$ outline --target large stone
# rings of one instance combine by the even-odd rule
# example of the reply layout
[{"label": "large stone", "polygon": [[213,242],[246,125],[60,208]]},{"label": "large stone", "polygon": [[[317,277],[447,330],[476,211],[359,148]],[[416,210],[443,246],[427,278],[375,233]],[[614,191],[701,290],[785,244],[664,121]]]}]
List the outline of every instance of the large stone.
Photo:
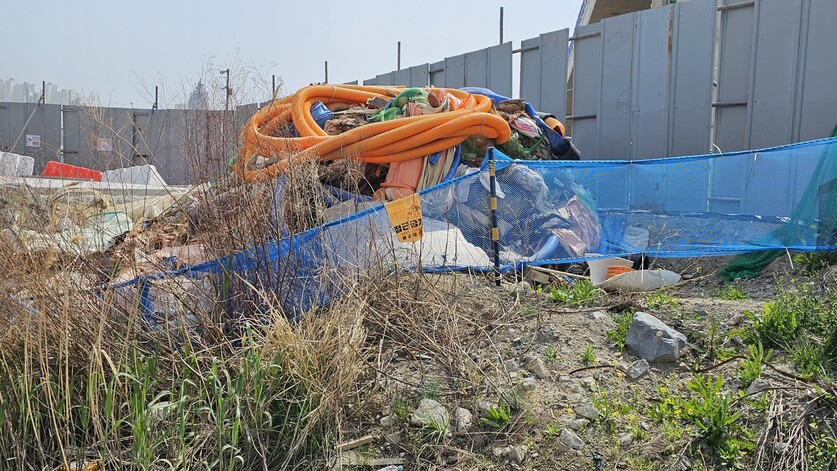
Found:
[{"label": "large stone", "polygon": [[626,346],[636,353],[639,357],[651,362],[675,362],[679,360],[682,349],[686,346],[687,342],[685,335],[671,328],[652,315],[642,312],[636,312],[634,316],[628,332]]},{"label": "large stone", "polygon": [[441,429],[446,429],[450,422],[450,415],[445,406],[434,400],[426,398],[422,399],[418,407],[411,416],[410,420],[413,425],[425,427],[426,426]]},{"label": "large stone", "polygon": [[561,442],[567,446],[573,449],[579,449],[583,446],[583,442],[581,438],[576,434],[572,431],[567,429],[562,429],[560,436]]}]

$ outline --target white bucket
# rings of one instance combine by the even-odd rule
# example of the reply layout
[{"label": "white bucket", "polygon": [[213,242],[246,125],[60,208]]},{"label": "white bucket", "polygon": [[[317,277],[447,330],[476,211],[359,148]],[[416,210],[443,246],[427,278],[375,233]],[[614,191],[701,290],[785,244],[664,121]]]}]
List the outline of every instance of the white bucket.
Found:
[{"label": "white bucket", "polygon": [[[633,265],[633,261],[621,258],[615,257],[613,258],[603,258],[591,260],[587,262],[590,269],[590,279],[593,285],[598,285],[607,280],[607,268],[614,265],[630,267]],[[595,256],[598,254],[585,254],[588,256]]]}]

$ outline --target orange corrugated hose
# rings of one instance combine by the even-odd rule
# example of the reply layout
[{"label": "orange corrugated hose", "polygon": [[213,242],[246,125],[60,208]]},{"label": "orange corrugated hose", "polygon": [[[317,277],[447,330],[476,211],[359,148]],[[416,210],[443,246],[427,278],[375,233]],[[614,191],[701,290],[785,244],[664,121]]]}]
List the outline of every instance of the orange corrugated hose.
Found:
[{"label": "orange corrugated hose", "polygon": [[[243,149],[235,167],[237,173],[249,182],[281,175],[292,165],[313,159],[331,160],[352,157],[364,162],[375,163],[399,162],[425,156],[453,147],[472,135],[480,135],[504,144],[510,136],[510,127],[504,119],[490,112],[492,103],[488,97],[470,94],[457,89],[441,89],[462,101],[456,110],[428,115],[407,117],[364,125],[333,136],[326,133],[316,122],[311,114],[311,107],[318,101],[328,104],[342,103],[351,105],[362,104],[373,98],[390,99],[403,91],[403,87],[356,86],[349,85],[315,85],[300,89],[296,94],[269,103],[254,114],[245,125],[242,133]],[[293,138],[276,137],[269,135],[282,125],[293,123],[300,137]],[[265,168],[249,169],[246,162],[258,155],[279,160]]]}]

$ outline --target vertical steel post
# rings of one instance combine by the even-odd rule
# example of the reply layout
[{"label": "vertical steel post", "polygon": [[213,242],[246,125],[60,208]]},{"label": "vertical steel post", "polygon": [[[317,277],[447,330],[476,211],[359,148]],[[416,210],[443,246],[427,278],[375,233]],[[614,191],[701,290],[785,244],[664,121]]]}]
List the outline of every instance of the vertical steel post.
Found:
[{"label": "vertical steel post", "polygon": [[324,61],[324,73],[325,71],[324,78],[324,83],[328,83],[328,61]]},{"label": "vertical steel post", "polygon": [[499,44],[503,45],[503,40],[504,18],[504,8],[500,6],[500,15],[499,36]]},{"label": "vertical steel post", "polygon": [[488,165],[490,188],[490,202],[491,224],[491,233],[492,247],[494,258],[494,274],[496,287],[501,285],[500,259],[499,254],[499,232],[497,214],[496,175],[494,152],[495,152],[493,147],[489,149],[488,161]]},{"label": "vertical steel post", "polygon": [[401,41],[397,41],[397,70],[401,70]]}]

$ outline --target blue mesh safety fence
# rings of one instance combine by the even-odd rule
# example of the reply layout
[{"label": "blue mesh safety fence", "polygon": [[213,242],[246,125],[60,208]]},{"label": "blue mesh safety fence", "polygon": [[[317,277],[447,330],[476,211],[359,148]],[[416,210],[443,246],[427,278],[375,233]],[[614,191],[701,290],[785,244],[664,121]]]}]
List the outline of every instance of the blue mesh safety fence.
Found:
[{"label": "blue mesh safety fence", "polygon": [[[641,253],[654,257],[689,257],[727,255],[769,249],[808,251],[837,249],[837,138],[754,151],[637,161],[514,161],[496,151],[500,270],[509,271],[528,265],[544,265],[580,261],[599,256],[622,256]],[[417,243],[403,243],[397,240],[383,204],[344,192],[329,190],[327,224],[214,261],[168,273],[135,279],[116,288],[137,290],[136,298],[150,319],[163,314],[152,288],[155,279],[197,279],[213,287],[216,297],[233,310],[258,312],[261,306],[278,300],[291,315],[328,303],[362,277],[399,270],[437,271],[493,268],[488,171],[484,167],[420,192],[424,235]],[[276,195],[279,200],[283,195],[281,180]]]}]

